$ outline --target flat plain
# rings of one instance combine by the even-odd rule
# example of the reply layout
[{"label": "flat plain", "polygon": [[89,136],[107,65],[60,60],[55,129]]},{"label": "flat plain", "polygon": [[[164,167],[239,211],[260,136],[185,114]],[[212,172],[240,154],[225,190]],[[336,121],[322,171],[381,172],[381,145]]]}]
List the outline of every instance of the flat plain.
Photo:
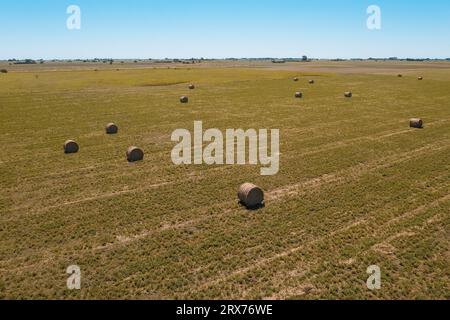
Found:
[{"label": "flat plain", "polygon": [[[0,64],[9,73],[0,75],[0,178],[0,298],[39,299],[345,299],[450,299],[450,62],[323,62],[275,64],[259,62],[206,62],[198,65],[161,65],[130,63],[108,65],[48,63],[34,66],[12,66]],[[195,120],[202,120],[204,128],[280,129],[280,172],[274,176],[260,176],[260,166],[173,165],[170,154],[175,144],[169,136],[177,128],[192,129]],[[238,204],[236,190],[243,182],[252,182],[263,188],[266,194],[265,208],[250,212]],[[366,287],[367,266],[378,265],[382,273],[382,288],[373,292]],[[82,269],[81,290],[68,291],[66,267],[77,264]],[[130,145],[137,145],[145,151],[145,161],[131,164],[126,161],[125,152]],[[66,139],[75,139],[81,147],[77,154],[65,155],[61,147]],[[422,129],[409,129],[409,118],[422,117],[426,126]],[[104,126],[111,121],[119,125],[119,135],[105,135]],[[181,95],[189,95],[189,104],[178,103]],[[343,98],[344,91],[353,91],[352,99]],[[294,99],[294,92],[303,91],[303,99]],[[188,83],[195,83],[196,90],[187,90]]]}]

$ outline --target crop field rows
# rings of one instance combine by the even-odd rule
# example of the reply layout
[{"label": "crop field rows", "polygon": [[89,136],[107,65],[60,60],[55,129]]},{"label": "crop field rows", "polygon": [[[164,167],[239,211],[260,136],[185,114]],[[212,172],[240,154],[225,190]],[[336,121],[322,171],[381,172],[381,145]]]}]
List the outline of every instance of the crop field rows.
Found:
[{"label": "crop field rows", "polygon": [[[36,68],[0,75],[0,140],[3,150],[0,159],[1,190],[0,195],[0,298],[151,299],[234,299],[401,298],[450,299],[450,74],[446,68],[420,69],[424,81],[417,81],[418,74],[407,72],[399,79],[395,70],[390,74],[311,72],[257,68],[146,68],[83,70],[49,70]],[[273,176],[260,176],[260,165],[174,165],[171,160],[171,132],[180,128],[191,130],[196,120],[202,120],[204,128],[280,129],[280,172]],[[236,196],[237,189],[243,182],[252,182],[265,189],[265,208],[250,211],[240,205]],[[73,263],[81,267],[83,287],[78,291],[66,290],[66,268]],[[382,272],[382,290],[368,291],[366,268],[378,264]],[[129,164],[124,153],[133,144],[145,151],[144,161]],[[62,145],[66,139],[76,139],[80,146],[78,154],[63,154]],[[425,121],[424,129],[409,129],[409,118],[420,117]],[[104,125],[114,121],[119,127],[118,135],[105,135]],[[181,95],[189,96],[189,104],[179,104]],[[350,100],[343,96],[345,90],[354,92]],[[303,92],[303,99],[293,98],[296,91]],[[188,83],[195,83],[195,90],[187,90]]]}]

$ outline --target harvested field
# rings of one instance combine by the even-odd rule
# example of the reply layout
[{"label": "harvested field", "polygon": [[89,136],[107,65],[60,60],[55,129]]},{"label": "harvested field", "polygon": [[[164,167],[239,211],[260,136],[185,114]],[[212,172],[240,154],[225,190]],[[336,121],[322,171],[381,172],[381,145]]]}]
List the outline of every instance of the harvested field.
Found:
[{"label": "harvested field", "polygon": [[[450,299],[450,63],[383,63],[332,62],[290,63],[273,66],[264,63],[206,62],[200,67],[125,65],[117,73],[116,66],[96,65],[97,73],[80,65],[7,66],[8,75],[0,76],[0,142],[3,148],[0,158],[0,173],[2,184],[0,191],[0,298],[124,299],[418,299]],[[275,128],[280,129],[280,172],[273,176],[260,176],[260,165],[173,165],[170,156],[174,144],[169,137],[176,128],[192,129],[195,120],[201,120],[206,128]],[[264,189],[264,207],[251,212],[237,202],[236,189],[247,180]],[[369,291],[366,286],[366,268],[378,264],[382,272],[382,291]],[[82,273],[81,291],[69,291],[66,287],[68,265],[79,265]],[[146,152],[145,160],[129,164],[123,154],[134,144]],[[67,156],[62,151],[62,143],[73,136],[81,147],[78,153]],[[105,124],[113,121],[120,125],[119,135],[105,135]],[[425,122],[424,130],[409,129],[408,120],[418,117]],[[304,94],[301,109],[292,94],[299,90]],[[178,99],[189,91],[189,105],[181,105]],[[352,99],[344,99],[343,94],[350,89],[354,92]],[[188,90],[189,83],[195,83],[195,90]],[[313,78],[316,84],[310,86],[307,81]]]}]

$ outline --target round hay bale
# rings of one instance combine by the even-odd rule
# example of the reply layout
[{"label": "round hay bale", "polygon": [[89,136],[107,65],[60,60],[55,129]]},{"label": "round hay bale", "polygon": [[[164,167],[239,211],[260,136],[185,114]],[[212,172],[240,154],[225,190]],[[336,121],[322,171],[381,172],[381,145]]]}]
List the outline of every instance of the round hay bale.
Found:
[{"label": "round hay bale", "polygon": [[344,95],[346,98],[351,98],[353,96],[352,93],[353,92],[345,92]]},{"label": "round hay bale", "polygon": [[300,80],[299,79],[298,77],[294,77],[293,80],[294,81],[296,82]]},{"label": "round hay bale", "polygon": [[302,92],[296,92],[295,94],[295,98],[302,98],[303,96]]},{"label": "round hay bale", "polygon": [[424,77],[420,76],[418,78],[419,81],[423,80],[423,78]]},{"label": "round hay bale", "polygon": [[309,80],[309,84],[314,84],[316,82],[313,80]]},{"label": "round hay bale", "polygon": [[187,96],[183,96],[181,97],[180,98],[180,102],[183,103],[188,103],[189,100]]},{"label": "round hay bale", "polygon": [[238,197],[239,199],[241,204],[245,205],[248,209],[254,209],[262,206],[264,201],[264,193],[261,188],[260,188],[253,184],[249,183],[243,183],[245,184],[241,185],[238,191]]},{"label": "round hay bale", "polygon": [[79,151],[79,147],[77,143],[73,140],[67,140],[64,144],[63,146],[64,150],[65,153],[68,154],[76,153]]},{"label": "round hay bale", "polygon": [[4,74],[8,73],[8,70],[6,69],[2,69],[1,68],[0,73],[4,73]]},{"label": "round hay bale", "polygon": [[398,74],[399,79],[400,78],[404,76],[402,74]]},{"label": "round hay bale", "polygon": [[129,147],[126,153],[127,159],[130,162],[142,161],[144,157],[144,153],[143,150],[137,147],[133,146],[132,146],[130,147]]},{"label": "round hay bale", "polygon": [[423,127],[423,120],[419,118],[412,118],[414,119],[410,119],[410,127],[413,128],[417,128],[422,129]]},{"label": "round hay bale", "polygon": [[113,123],[109,123],[108,125],[107,123],[105,130],[106,128],[106,133],[109,134],[117,134],[118,132],[118,127],[117,125]]},{"label": "round hay bale", "polygon": [[193,84],[191,84],[187,87],[191,90],[195,89],[195,85]]}]

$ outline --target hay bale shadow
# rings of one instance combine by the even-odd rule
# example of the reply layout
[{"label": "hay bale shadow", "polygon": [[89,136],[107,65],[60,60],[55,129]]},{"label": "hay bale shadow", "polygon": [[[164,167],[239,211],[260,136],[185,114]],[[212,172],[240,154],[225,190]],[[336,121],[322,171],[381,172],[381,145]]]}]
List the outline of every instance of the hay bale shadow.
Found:
[{"label": "hay bale shadow", "polygon": [[265,202],[262,203],[255,206],[250,207],[248,206],[243,202],[242,201],[238,201],[238,204],[243,207],[247,209],[249,211],[257,211],[261,209],[265,208]]}]

